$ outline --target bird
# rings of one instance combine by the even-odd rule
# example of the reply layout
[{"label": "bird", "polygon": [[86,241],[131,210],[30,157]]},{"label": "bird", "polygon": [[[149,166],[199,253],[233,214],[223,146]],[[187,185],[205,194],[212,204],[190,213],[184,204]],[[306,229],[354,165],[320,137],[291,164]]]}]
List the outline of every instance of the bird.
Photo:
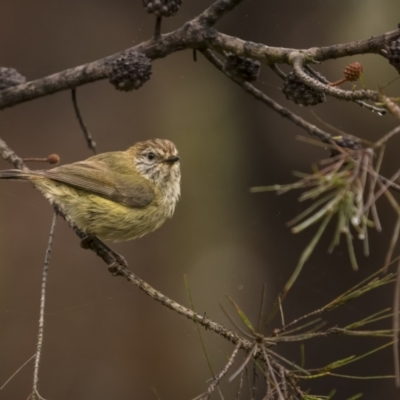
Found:
[{"label": "bird", "polygon": [[13,169],[0,171],[0,179],[21,180],[31,182],[50,202],[63,213],[67,220],[89,237],[96,237],[101,240],[110,240],[115,242],[136,239],[159,228],[167,219],[172,217],[181,192],[180,185],[181,181],[180,158],[174,142],[164,139],[152,139],[138,142],[125,151],[117,151],[98,154],[85,160],[45,170],[21,170]]}]

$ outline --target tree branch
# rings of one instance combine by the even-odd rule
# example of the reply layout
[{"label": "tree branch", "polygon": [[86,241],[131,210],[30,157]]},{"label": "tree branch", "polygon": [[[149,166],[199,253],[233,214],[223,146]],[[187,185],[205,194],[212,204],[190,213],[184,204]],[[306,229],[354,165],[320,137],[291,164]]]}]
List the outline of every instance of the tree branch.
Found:
[{"label": "tree branch", "polygon": [[[218,0],[202,13],[175,31],[151,39],[125,50],[98,60],[35,80],[5,89],[0,92],[0,110],[17,104],[100,80],[108,77],[110,63],[126,51],[136,51],[144,53],[148,58],[153,60],[164,57],[174,52],[186,49],[199,49],[210,48],[220,52],[227,51],[232,53],[266,61],[268,64],[279,63],[290,64],[297,60],[296,68],[300,78],[305,82],[309,79],[301,74],[301,68],[304,63],[319,61],[358,54],[373,53],[378,53],[392,41],[400,37],[399,29],[368,39],[342,44],[305,50],[276,47],[271,47],[264,44],[247,41],[221,33],[214,29],[213,25],[228,12],[238,5],[243,0]],[[352,92],[328,87],[311,78],[309,85],[320,89],[334,96],[348,100],[365,99],[377,100],[379,96],[378,92],[368,91],[358,91]]]},{"label": "tree branch", "polygon": [[123,53],[128,50],[136,51],[144,53],[148,58],[153,59],[159,58],[176,51],[181,50],[189,46],[190,42],[184,43],[182,33],[183,27],[179,30],[162,36],[156,40],[151,39],[133,47],[96,61],[92,62],[32,81],[5,89],[0,92],[0,110],[9,107],[31,100],[61,91],[70,89],[103,79],[108,78],[109,68],[109,64]]},{"label": "tree branch", "polygon": [[359,40],[351,42],[322,47],[316,47],[308,49],[307,52],[308,56],[319,62],[327,60],[351,56],[361,54],[372,53],[381,54],[381,50],[389,43],[399,38],[400,36],[400,28],[377,36],[373,36],[367,39]]}]

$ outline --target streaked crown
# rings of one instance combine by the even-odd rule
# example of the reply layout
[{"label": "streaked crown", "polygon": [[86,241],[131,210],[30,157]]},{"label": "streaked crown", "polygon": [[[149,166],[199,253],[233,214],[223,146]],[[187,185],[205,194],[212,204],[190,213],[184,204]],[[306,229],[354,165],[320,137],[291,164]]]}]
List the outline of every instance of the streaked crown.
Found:
[{"label": "streaked crown", "polygon": [[135,165],[139,172],[149,179],[154,181],[158,185],[166,185],[171,184],[171,182],[179,184],[180,182],[180,166],[178,152],[173,142],[165,139],[151,139],[146,141],[138,142],[131,148],[134,153],[134,159]]}]

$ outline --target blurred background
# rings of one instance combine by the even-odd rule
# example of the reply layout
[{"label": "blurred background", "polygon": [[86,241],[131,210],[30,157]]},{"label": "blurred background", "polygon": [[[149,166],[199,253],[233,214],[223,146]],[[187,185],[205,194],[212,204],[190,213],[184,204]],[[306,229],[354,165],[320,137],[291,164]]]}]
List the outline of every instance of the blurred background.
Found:
[{"label": "blurred background", "polygon": [[[250,186],[293,182],[292,171],[309,172],[312,164],[328,156],[324,149],[297,141],[296,136],[305,133],[264,106],[222,75],[199,54],[195,63],[191,51],[183,51],[154,62],[152,78],[138,92],[118,93],[106,80],[81,87],[77,91],[81,112],[101,152],[126,149],[137,141],[157,137],[172,139],[180,151],[182,172],[182,198],[172,219],[154,233],[136,241],[111,246],[125,256],[134,273],[171,298],[189,307],[183,276],[187,274],[196,311],[235,329],[221,310],[221,304],[235,315],[225,295],[232,296],[256,325],[263,284],[266,288],[266,308],[270,307],[316,230],[312,229],[294,236],[285,224],[306,207],[297,201],[298,192],[277,196],[273,193],[249,194]],[[61,400],[118,399],[191,399],[206,390],[210,375],[194,323],[165,308],[122,279],[111,277],[104,263],[91,252],[81,249],[75,235],[60,218],[57,226],[49,275],[43,352],[40,373],[40,391],[44,398]],[[156,19],[146,13],[140,0],[37,0],[0,1],[0,66],[14,67],[30,81],[113,54],[151,37]],[[28,184],[0,181],[0,386],[35,352],[42,268],[53,211],[45,199]],[[274,46],[302,48],[348,42],[396,29],[399,20],[398,1],[317,0],[273,2],[246,0],[217,25],[222,32]],[[38,157],[57,152],[65,164],[91,156],[75,117],[69,90],[3,110],[0,114],[0,137],[22,157]],[[371,234],[371,257],[363,258],[361,242],[356,245],[361,270],[353,272],[344,244],[328,256],[326,251],[333,232],[327,233],[308,263],[283,306],[287,322],[320,307],[382,266],[396,216],[384,200],[378,203],[384,232]],[[313,109],[322,120],[348,133],[374,141],[396,125],[391,115],[381,117],[355,105],[330,98]],[[318,367],[352,354],[359,355],[388,341],[334,336],[305,343],[306,367]],[[336,388],[338,400],[364,391],[363,399],[398,398],[393,380],[369,381],[327,378],[302,385],[321,396]],[[369,55],[328,62],[316,68],[332,81],[341,79],[343,69],[351,60],[363,63],[366,85],[375,90],[398,75],[384,58]],[[331,326],[358,320],[392,305],[393,286],[387,286],[324,316]],[[389,375],[394,372],[391,347],[336,372],[357,375]],[[288,102],[281,91],[282,82],[265,66],[255,86],[313,123],[319,123],[309,110]],[[31,391],[33,363],[28,364],[0,393],[0,399],[26,399]],[[224,366],[233,346],[216,335],[201,330],[215,373]],[[163,20],[163,32],[177,28],[211,4],[212,0],[185,1],[177,16]],[[388,176],[398,169],[398,138],[394,138],[387,152],[383,170]],[[299,363],[300,344],[277,347],[281,354]],[[233,398],[239,382],[221,385],[227,398]],[[399,94],[398,80],[387,89],[388,94]],[[378,326],[387,328],[392,325],[389,319]],[[0,159],[1,170],[11,166]],[[270,329],[281,326],[278,318]],[[250,398],[247,388],[241,398]]]}]

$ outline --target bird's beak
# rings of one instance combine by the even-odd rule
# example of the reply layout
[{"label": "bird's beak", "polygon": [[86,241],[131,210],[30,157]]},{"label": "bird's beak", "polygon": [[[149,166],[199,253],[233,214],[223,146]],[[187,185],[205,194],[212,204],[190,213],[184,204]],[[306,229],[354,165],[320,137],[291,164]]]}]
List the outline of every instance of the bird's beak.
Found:
[{"label": "bird's beak", "polygon": [[180,158],[179,156],[171,156],[169,157],[164,160],[163,161],[169,164],[173,164],[181,159]]}]

